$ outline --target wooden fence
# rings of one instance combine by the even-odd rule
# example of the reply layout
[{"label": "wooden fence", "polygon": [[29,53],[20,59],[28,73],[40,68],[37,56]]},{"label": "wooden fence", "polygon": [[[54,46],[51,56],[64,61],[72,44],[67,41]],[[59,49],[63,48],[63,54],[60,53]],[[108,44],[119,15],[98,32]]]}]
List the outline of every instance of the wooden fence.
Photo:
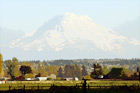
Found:
[{"label": "wooden fence", "polygon": [[97,86],[90,86],[89,84],[85,86],[83,85],[78,85],[78,84],[75,86],[66,86],[60,85],[58,86],[53,84],[50,86],[38,86],[40,85],[36,86],[32,85],[33,86],[24,86],[26,85],[22,86],[2,86],[1,85],[0,90],[6,90],[4,91],[11,90],[49,90],[47,89],[52,90],[58,90],[62,89],[60,90],[71,89],[88,89],[86,90],[93,89],[107,89],[116,88],[114,89],[121,88],[127,88],[136,89],[140,89],[140,85],[135,85],[131,86],[133,85],[129,86],[125,85],[126,86],[114,86],[116,85],[112,86],[114,85],[106,86],[99,86],[101,85]]}]

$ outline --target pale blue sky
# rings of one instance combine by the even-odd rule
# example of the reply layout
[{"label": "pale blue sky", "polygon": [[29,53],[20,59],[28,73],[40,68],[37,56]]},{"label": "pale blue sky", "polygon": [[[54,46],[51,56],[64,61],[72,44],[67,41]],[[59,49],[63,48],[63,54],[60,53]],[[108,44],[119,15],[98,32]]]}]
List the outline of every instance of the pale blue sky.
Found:
[{"label": "pale blue sky", "polygon": [[[139,40],[140,42],[140,25],[139,27],[140,21],[140,0],[0,0],[0,27],[4,28],[11,29],[12,34],[15,29],[17,31],[30,32],[35,31],[46,22],[53,17],[58,15],[62,15],[67,12],[74,13],[80,15],[87,15],[93,19],[96,23],[106,27],[112,29],[122,35],[125,35],[129,37],[133,37]],[[11,58],[14,56],[16,56],[22,59],[25,57],[25,59],[29,57],[30,53],[34,55],[33,57],[37,57],[38,52],[34,54],[34,52],[25,53],[25,52],[15,51],[19,53],[16,54],[14,50],[3,47],[5,48],[1,49],[4,56],[4,59]],[[140,54],[138,50],[130,50],[126,57],[128,58],[135,57],[139,57],[139,53]],[[8,34],[5,34],[5,36],[0,33],[0,36],[6,37],[4,39],[0,37],[1,41],[0,43],[2,45],[4,43],[1,43],[2,42],[6,42],[7,36],[9,40],[9,41],[7,39],[7,42],[12,41],[10,37],[15,36],[8,32]],[[46,54],[44,58],[43,52],[40,56],[40,53],[39,55],[42,59],[46,58]],[[132,55],[128,55],[134,53],[133,57]],[[21,54],[22,55],[17,55],[17,54]],[[25,55],[28,54],[27,56]],[[66,56],[68,55],[63,55]],[[28,58],[31,59],[33,58]]]},{"label": "pale blue sky", "polygon": [[63,15],[65,12],[69,12],[81,15],[87,15],[92,18],[95,22],[103,26],[105,26],[112,29],[127,21],[129,21],[137,19],[140,15],[140,0],[68,0],[70,1],[66,0],[0,0],[0,27],[4,27],[10,29],[17,30],[21,30],[25,32],[29,32],[37,30],[42,24],[53,17],[57,15]]}]

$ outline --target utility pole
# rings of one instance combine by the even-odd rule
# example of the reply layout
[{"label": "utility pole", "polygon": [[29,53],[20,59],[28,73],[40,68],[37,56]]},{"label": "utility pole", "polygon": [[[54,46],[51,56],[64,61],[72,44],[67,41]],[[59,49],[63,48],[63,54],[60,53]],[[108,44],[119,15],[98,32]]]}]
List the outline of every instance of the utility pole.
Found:
[{"label": "utility pole", "polygon": [[83,79],[85,78],[81,79],[84,81],[83,84],[83,93],[87,93],[86,85],[88,83],[86,81],[89,79]]},{"label": "utility pole", "polygon": [[137,72],[139,72],[139,83],[140,81],[140,67],[137,67]]}]

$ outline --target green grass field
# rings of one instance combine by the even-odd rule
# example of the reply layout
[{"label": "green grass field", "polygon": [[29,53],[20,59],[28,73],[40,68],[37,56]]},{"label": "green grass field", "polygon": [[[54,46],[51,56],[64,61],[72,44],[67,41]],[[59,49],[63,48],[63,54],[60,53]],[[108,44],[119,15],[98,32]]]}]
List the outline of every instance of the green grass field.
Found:
[{"label": "green grass field", "polygon": [[[39,89],[49,89],[51,85],[55,84],[53,85],[58,86],[75,86],[77,85],[82,86],[83,82],[84,81],[7,81],[6,84],[0,84],[0,91],[4,91],[9,90],[9,86],[10,86],[10,90],[17,89],[23,89],[25,84],[25,89],[38,89],[38,85],[39,87]],[[88,85],[91,86],[127,86],[125,85],[130,86],[134,85],[132,86],[137,86],[139,85],[140,87],[140,84],[139,81],[115,81],[99,80],[93,80],[91,81],[87,81],[87,87]],[[43,87],[43,86],[47,86],[48,87]]]}]

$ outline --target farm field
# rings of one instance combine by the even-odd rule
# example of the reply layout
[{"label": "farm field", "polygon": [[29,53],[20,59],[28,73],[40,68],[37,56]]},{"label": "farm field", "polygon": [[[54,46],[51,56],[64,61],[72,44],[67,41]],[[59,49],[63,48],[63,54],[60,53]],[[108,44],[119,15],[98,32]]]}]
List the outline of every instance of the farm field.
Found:
[{"label": "farm field", "polygon": [[[22,89],[24,88],[26,90],[30,90],[30,89],[34,90],[39,89],[48,89],[52,86],[54,85],[55,86],[81,86],[83,85],[83,81],[7,81],[6,84],[0,84],[0,91],[4,91],[16,89]],[[86,87],[87,86],[88,88],[88,86],[92,88],[98,87],[113,86],[140,86],[140,85],[139,81],[118,81],[102,80],[94,80],[90,81],[87,81]]]}]

